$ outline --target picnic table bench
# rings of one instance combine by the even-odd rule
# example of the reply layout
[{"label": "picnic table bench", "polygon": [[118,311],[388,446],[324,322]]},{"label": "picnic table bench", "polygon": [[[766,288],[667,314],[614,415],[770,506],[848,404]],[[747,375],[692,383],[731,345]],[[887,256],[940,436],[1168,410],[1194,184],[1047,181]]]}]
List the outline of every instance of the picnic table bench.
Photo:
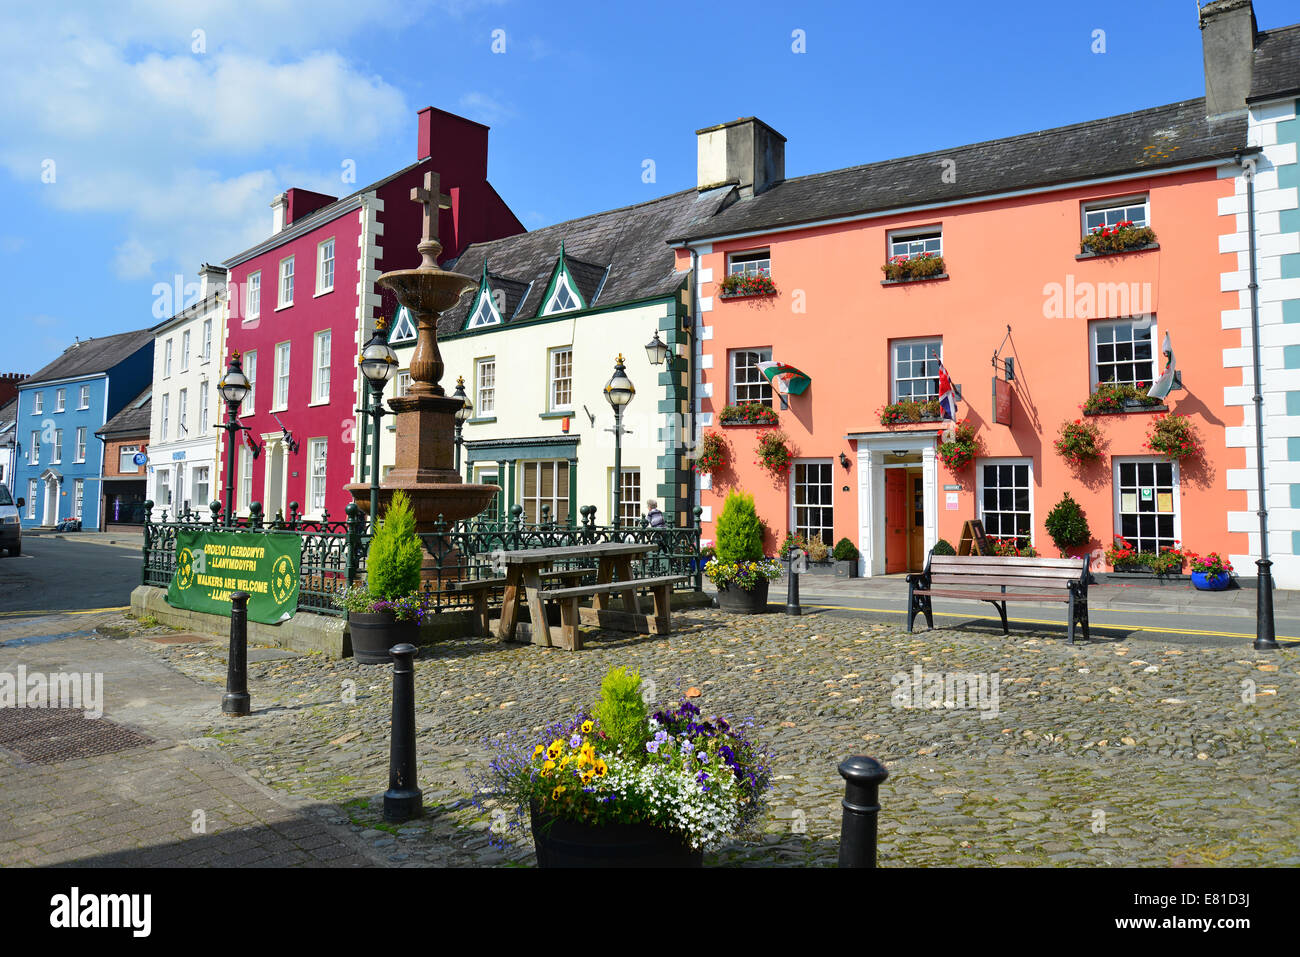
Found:
[{"label": "picnic table bench", "polygon": [[931,598],[937,597],[986,601],[994,605],[1000,613],[1004,634],[1009,634],[1006,607],[1008,601],[1060,602],[1068,605],[1068,642],[1074,644],[1076,622],[1081,627],[1084,640],[1089,639],[1087,599],[1089,557],[1062,559],[1046,558],[936,555],[932,552],[922,573],[907,575],[908,588],[907,631],[911,633],[915,615],[924,614],[929,628],[933,628]]},{"label": "picnic table bench", "polygon": [[[686,575],[636,579],[631,572],[632,559],[659,550],[655,544],[610,542],[596,544],[493,552],[493,560],[506,566],[506,578],[498,634],[504,641],[514,640],[521,605],[527,602],[531,623],[530,632],[533,643],[548,646],[553,644],[545,608],[547,600],[560,602],[561,624],[555,635],[561,647],[577,650],[581,643],[577,625],[583,621],[601,626],[650,633],[666,634],[670,625],[667,592],[675,582],[686,580]],[[588,594],[566,594],[574,589],[543,589],[541,577],[553,562],[592,559],[598,562],[595,585],[577,587],[589,590],[595,607],[578,609],[578,600]],[[635,592],[642,588],[651,588],[655,593],[655,614],[651,617],[640,615]],[[622,596],[624,611],[618,614],[607,606],[612,595]],[[662,600],[657,589],[664,589]]]},{"label": "picnic table bench", "polygon": [[[473,603],[474,632],[476,636],[483,637],[490,635],[489,598],[496,592],[505,590],[508,576],[503,576],[456,581],[449,583],[449,590],[471,595]],[[539,580],[546,584],[561,584],[576,585],[584,578],[593,574],[593,569],[558,569],[539,573]]]}]

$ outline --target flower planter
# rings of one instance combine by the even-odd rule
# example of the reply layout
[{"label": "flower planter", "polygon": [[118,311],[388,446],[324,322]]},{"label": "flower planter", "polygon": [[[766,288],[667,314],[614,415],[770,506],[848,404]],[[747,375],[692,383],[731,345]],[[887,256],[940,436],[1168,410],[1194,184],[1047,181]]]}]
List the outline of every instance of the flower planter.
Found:
[{"label": "flower planter", "polygon": [[765,577],[751,591],[725,585],[719,585],[717,595],[720,610],[741,614],[754,614],[764,612],[766,608],[770,583]]},{"label": "flower planter", "polygon": [[1231,583],[1231,574],[1227,572],[1222,572],[1215,574],[1204,572],[1194,571],[1191,575],[1192,584],[1196,589],[1216,591],[1227,589]]},{"label": "flower planter", "polygon": [[[856,578],[858,564],[856,560],[844,561],[808,562],[804,574],[820,576],[843,578]],[[788,575],[790,563],[788,559],[783,559],[782,563]]]},{"label": "flower planter", "polygon": [[349,615],[349,630],[354,657],[360,664],[387,664],[392,660],[389,651],[393,646],[405,642],[418,646],[420,633],[419,624],[416,620],[397,621],[391,612],[374,612],[366,613],[354,612]]},{"label": "flower planter", "polygon": [[678,834],[646,824],[592,824],[558,818],[542,813],[534,802],[530,807],[530,819],[539,868],[700,868],[703,863],[703,851],[691,849]]}]

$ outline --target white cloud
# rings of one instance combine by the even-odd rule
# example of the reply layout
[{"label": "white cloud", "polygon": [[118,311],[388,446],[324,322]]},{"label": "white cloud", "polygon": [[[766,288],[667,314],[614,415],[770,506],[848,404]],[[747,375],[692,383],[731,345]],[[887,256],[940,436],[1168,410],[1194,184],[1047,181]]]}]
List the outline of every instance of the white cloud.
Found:
[{"label": "white cloud", "polygon": [[460,97],[457,104],[458,112],[475,121],[489,125],[494,125],[517,114],[514,110],[489,94],[478,91],[470,91]]},{"label": "white cloud", "polygon": [[151,277],[154,263],[159,257],[133,235],[115,249],[114,270],[120,279],[142,279]]}]

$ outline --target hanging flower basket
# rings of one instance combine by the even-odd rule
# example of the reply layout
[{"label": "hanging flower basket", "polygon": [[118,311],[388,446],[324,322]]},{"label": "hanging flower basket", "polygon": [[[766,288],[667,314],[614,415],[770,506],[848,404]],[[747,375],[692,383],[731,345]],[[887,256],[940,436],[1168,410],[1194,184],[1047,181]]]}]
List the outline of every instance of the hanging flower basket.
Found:
[{"label": "hanging flower basket", "polygon": [[[937,451],[949,472],[955,474],[966,468],[975,458],[979,452],[979,443],[975,428],[965,420],[955,426],[955,434],[951,441],[941,441]],[[944,432],[938,432],[939,438],[943,438]]]},{"label": "hanging flower basket", "polygon": [[1199,438],[1189,417],[1171,413],[1156,416],[1147,437],[1146,447],[1170,460],[1180,460],[1193,456],[1203,454],[1204,450],[1200,443]]},{"label": "hanging flower basket", "polygon": [[1070,422],[1062,423],[1058,437],[1054,444],[1057,453],[1071,465],[1079,467],[1101,458],[1101,430],[1094,422],[1085,422],[1079,418]]},{"label": "hanging flower basket", "polygon": [[726,466],[727,462],[727,450],[726,443],[723,437],[716,433],[704,433],[696,450],[693,466],[696,472],[703,475],[710,475]]},{"label": "hanging flower basket", "polygon": [[774,477],[783,477],[789,472],[794,456],[788,437],[779,430],[763,431],[758,435],[757,456],[756,463],[766,470]]}]

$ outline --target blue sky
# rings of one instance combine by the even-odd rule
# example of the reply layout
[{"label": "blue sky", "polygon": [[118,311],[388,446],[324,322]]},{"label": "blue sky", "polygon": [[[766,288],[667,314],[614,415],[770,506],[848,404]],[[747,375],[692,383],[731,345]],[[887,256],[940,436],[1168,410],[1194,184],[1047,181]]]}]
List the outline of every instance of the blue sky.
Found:
[{"label": "blue sky", "polygon": [[[693,186],[696,128],[755,114],[785,135],[788,177],[1111,115],[1203,95],[1200,35],[1192,0],[1041,2],[818,3],[720,2],[701,5],[490,0],[265,0],[255,4],[224,0],[120,0],[108,16],[99,0],[64,0],[41,4],[5,4],[0,20],[0,199],[7,214],[0,226],[0,266],[8,349],[0,371],[36,371],[74,339],[146,327],[158,321],[156,283],[193,282],[200,261],[219,262],[270,233],[270,198],[291,185],[342,195],[357,187],[340,179],[344,161],[355,161],[357,186],[379,178],[415,159],[415,111],[429,103],[491,125],[489,179],[529,229]],[[1300,21],[1298,0],[1254,0],[1261,30]],[[643,182],[644,161],[654,161],[655,182]],[[493,52],[494,31],[503,31],[505,52]]]}]

